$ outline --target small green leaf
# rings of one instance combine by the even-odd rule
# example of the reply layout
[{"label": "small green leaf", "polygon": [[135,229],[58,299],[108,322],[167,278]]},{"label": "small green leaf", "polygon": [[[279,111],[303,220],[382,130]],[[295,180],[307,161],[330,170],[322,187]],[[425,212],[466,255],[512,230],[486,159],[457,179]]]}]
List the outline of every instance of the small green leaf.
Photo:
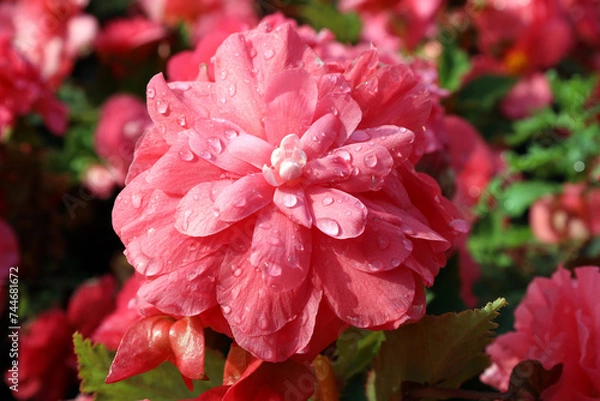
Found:
[{"label": "small green leaf", "polygon": [[386,339],[381,346],[379,354],[373,361],[373,372],[366,387],[370,400],[388,400],[399,392],[403,382],[409,381],[444,388],[457,388],[465,381],[483,371],[489,364],[489,357],[484,353],[485,346],[491,342],[493,331],[498,326],[491,321],[498,315],[498,310],[507,303],[502,297],[480,309],[463,312],[459,314],[449,313],[439,316],[428,315],[415,324],[405,325],[394,331],[386,332]]},{"label": "small green leaf", "polygon": [[541,181],[522,181],[516,182],[506,189],[502,196],[501,205],[502,210],[508,215],[514,217],[522,215],[530,206],[534,202],[541,197],[545,195],[557,193],[561,191],[562,186],[558,184]]},{"label": "small green leaf", "polygon": [[114,353],[110,352],[102,344],[92,345],[89,339],[84,340],[80,333],[75,333],[74,338],[75,351],[77,355],[79,368],[79,376],[82,381],[80,390],[85,393],[95,393],[95,401],[127,401],[145,399],[149,399],[153,401],[176,401],[193,398],[213,387],[221,385],[224,365],[224,358],[216,351],[206,350],[205,369],[210,381],[194,381],[194,392],[190,392],[185,385],[177,368],[172,364],[165,362],[158,367],[150,371],[113,384],[106,384],[105,379],[113,359]]},{"label": "small green leaf", "polygon": [[379,350],[381,343],[385,340],[385,336],[383,332],[369,331],[356,328],[348,328],[338,339],[336,343],[337,347],[336,354],[337,359],[333,366],[336,377],[345,382],[353,376],[361,372],[368,367]]},{"label": "small green leaf", "polygon": [[447,43],[444,47],[438,63],[440,86],[454,92],[460,87],[463,76],[469,71],[470,67],[469,57],[467,53],[458,47],[456,42]]},{"label": "small green leaf", "polygon": [[345,42],[355,43],[361,31],[361,21],[358,15],[354,13],[346,13],[342,14],[331,4],[327,4],[314,0],[299,6],[298,16],[317,30],[326,28],[332,31],[335,35],[337,40],[344,43]]}]

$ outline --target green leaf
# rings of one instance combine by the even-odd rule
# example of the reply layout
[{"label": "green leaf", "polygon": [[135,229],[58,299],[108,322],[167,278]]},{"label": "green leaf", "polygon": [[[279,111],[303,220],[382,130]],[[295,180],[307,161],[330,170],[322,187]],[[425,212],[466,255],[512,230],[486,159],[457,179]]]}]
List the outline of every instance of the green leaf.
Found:
[{"label": "green leaf", "polygon": [[465,381],[483,371],[489,364],[489,358],[484,351],[485,346],[491,342],[493,331],[498,326],[491,321],[498,315],[498,310],[507,303],[501,298],[480,309],[463,312],[459,314],[449,313],[439,316],[427,315],[417,323],[405,325],[394,331],[386,332],[386,339],[383,343],[378,355],[373,362],[373,372],[367,385],[367,392],[370,400],[388,400],[394,395],[399,399],[398,394],[403,382],[409,381],[441,388],[457,388]]},{"label": "green leaf", "polygon": [[95,393],[95,401],[127,401],[145,399],[149,399],[153,401],[176,401],[193,398],[209,389],[222,384],[224,359],[218,352],[206,350],[205,369],[210,381],[194,381],[194,392],[190,392],[185,385],[177,368],[172,364],[165,362],[158,367],[150,371],[113,384],[106,384],[105,380],[115,353],[109,352],[102,344],[92,345],[89,339],[84,340],[80,333],[75,333],[73,339],[79,367],[79,376],[82,381],[80,390],[85,393]]},{"label": "green leaf", "polygon": [[371,331],[355,328],[348,328],[338,339],[336,343],[337,349],[335,354],[336,360],[333,367],[336,377],[345,382],[355,375],[365,370],[370,364],[372,360],[378,352],[381,345],[385,338],[384,332]]},{"label": "green leaf", "polygon": [[522,215],[530,206],[535,201],[545,195],[559,193],[563,187],[559,184],[552,183],[541,181],[519,181],[521,182],[516,182],[509,186],[502,195],[501,206],[503,212],[510,216],[514,217]]},{"label": "green leaf", "polygon": [[353,43],[357,42],[361,29],[361,21],[358,15],[354,13],[346,13],[342,14],[331,4],[327,4],[313,0],[298,6],[298,16],[317,30],[326,28],[332,31],[335,35],[337,40],[341,42],[348,42]]},{"label": "green leaf", "polygon": [[446,43],[444,47],[438,63],[440,86],[451,91],[457,90],[461,84],[462,78],[471,68],[468,54],[460,48],[458,46],[455,42]]}]

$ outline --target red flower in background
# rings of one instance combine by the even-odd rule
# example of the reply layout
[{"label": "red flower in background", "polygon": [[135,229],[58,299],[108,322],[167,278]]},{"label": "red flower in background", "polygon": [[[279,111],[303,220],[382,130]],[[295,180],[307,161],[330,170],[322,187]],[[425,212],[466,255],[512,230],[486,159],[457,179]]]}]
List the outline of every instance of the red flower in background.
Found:
[{"label": "red flower in background", "polygon": [[148,109],[155,126],[140,140],[124,191],[118,196],[113,214],[114,228],[127,246],[127,258],[146,279],[139,294],[162,312],[174,316],[196,316],[218,305],[237,343],[265,361],[283,361],[295,353],[318,352],[337,337],[337,330],[347,324],[368,328],[392,328],[423,315],[425,303],[423,284],[431,286],[452,240],[468,229],[448,200],[442,197],[438,186],[430,177],[415,172],[409,160],[414,134],[409,130],[420,130],[430,111],[427,93],[406,65],[379,65],[376,50],[364,51],[350,66],[321,62],[288,23],[274,28],[266,24],[257,29],[228,37],[219,48],[214,59],[214,81],[166,82],[158,75],[148,85]]},{"label": "red flower in background", "polygon": [[[68,388],[76,382],[77,365],[72,343],[72,336],[75,331],[79,331],[84,337],[89,337],[101,321],[114,307],[115,281],[109,276],[105,276],[100,279],[84,283],[75,292],[71,298],[66,312],[57,308],[44,312],[37,316],[35,320],[27,324],[19,339],[19,391],[12,393],[14,397],[20,400],[49,401],[57,401],[63,399]],[[11,375],[10,371],[5,373],[5,379],[7,383]]]},{"label": "red flower in background", "polygon": [[31,112],[35,112],[41,114],[47,127],[55,134],[61,134],[65,132],[67,121],[67,108],[55,98],[48,84],[40,75],[39,71],[11,46],[10,37],[0,31],[0,138],[5,135],[7,130],[14,124],[16,118]]},{"label": "red flower in background", "polygon": [[566,184],[563,189],[563,194],[543,197],[533,204],[529,216],[531,229],[538,240],[547,243],[557,243],[569,240],[585,240],[600,233],[600,210],[598,206],[600,202],[600,190],[595,188],[586,188],[585,184]]},{"label": "red flower in background", "polygon": [[551,401],[576,400],[590,400],[597,399],[600,392],[600,268],[593,266],[575,268],[575,279],[568,270],[561,268],[550,278],[537,278],[529,285],[526,295],[515,311],[515,331],[499,336],[487,349],[494,363],[481,376],[482,381],[504,391],[508,388],[510,373],[516,364],[523,360],[532,359],[540,361],[545,369],[549,369],[558,364],[563,364],[562,375],[557,383],[542,393],[541,399]]}]

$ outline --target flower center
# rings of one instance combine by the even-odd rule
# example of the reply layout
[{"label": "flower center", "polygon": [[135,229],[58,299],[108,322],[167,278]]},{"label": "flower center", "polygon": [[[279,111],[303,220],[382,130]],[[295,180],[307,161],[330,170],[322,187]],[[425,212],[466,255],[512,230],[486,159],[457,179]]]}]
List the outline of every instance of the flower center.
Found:
[{"label": "flower center", "polygon": [[267,181],[274,186],[279,186],[286,182],[299,178],[302,174],[303,167],[306,165],[307,157],[305,152],[301,149],[300,140],[296,134],[289,134],[283,138],[279,147],[274,150],[271,155],[271,167],[263,166],[263,175]]}]

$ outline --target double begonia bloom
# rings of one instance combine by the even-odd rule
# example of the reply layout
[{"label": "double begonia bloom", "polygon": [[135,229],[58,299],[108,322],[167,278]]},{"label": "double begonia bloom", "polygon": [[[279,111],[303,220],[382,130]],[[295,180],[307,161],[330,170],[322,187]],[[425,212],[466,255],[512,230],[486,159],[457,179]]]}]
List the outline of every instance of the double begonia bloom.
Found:
[{"label": "double begonia bloom", "polygon": [[346,67],[321,61],[288,23],[275,28],[263,23],[257,29],[231,35],[218,49],[213,60],[215,81],[165,82],[161,75],[154,76],[147,88],[148,109],[154,124],[138,143],[125,188],[115,202],[112,224],[126,246],[126,255],[137,271],[147,277],[138,294],[162,312],[174,316],[195,316],[217,306],[236,342],[264,361],[280,362],[295,354],[318,352],[338,336],[337,330],[348,325],[374,329],[393,328],[422,316],[425,308],[424,284],[429,286],[446,259],[445,253],[454,239],[469,229],[431,177],[415,172],[409,160],[415,131],[419,132],[431,111],[427,91],[406,65],[380,65],[375,48],[366,51]]},{"label": "double begonia bloom", "polygon": [[515,311],[515,331],[499,336],[487,349],[493,363],[481,376],[482,381],[504,391],[508,389],[511,371],[520,361],[530,359],[538,360],[547,370],[558,364],[563,364],[562,374],[558,382],[544,391],[540,399],[547,401],[578,400],[597,400],[600,393],[600,268],[593,266],[575,268],[575,279],[568,270],[561,268],[550,278],[537,278],[529,285],[526,295]]}]

